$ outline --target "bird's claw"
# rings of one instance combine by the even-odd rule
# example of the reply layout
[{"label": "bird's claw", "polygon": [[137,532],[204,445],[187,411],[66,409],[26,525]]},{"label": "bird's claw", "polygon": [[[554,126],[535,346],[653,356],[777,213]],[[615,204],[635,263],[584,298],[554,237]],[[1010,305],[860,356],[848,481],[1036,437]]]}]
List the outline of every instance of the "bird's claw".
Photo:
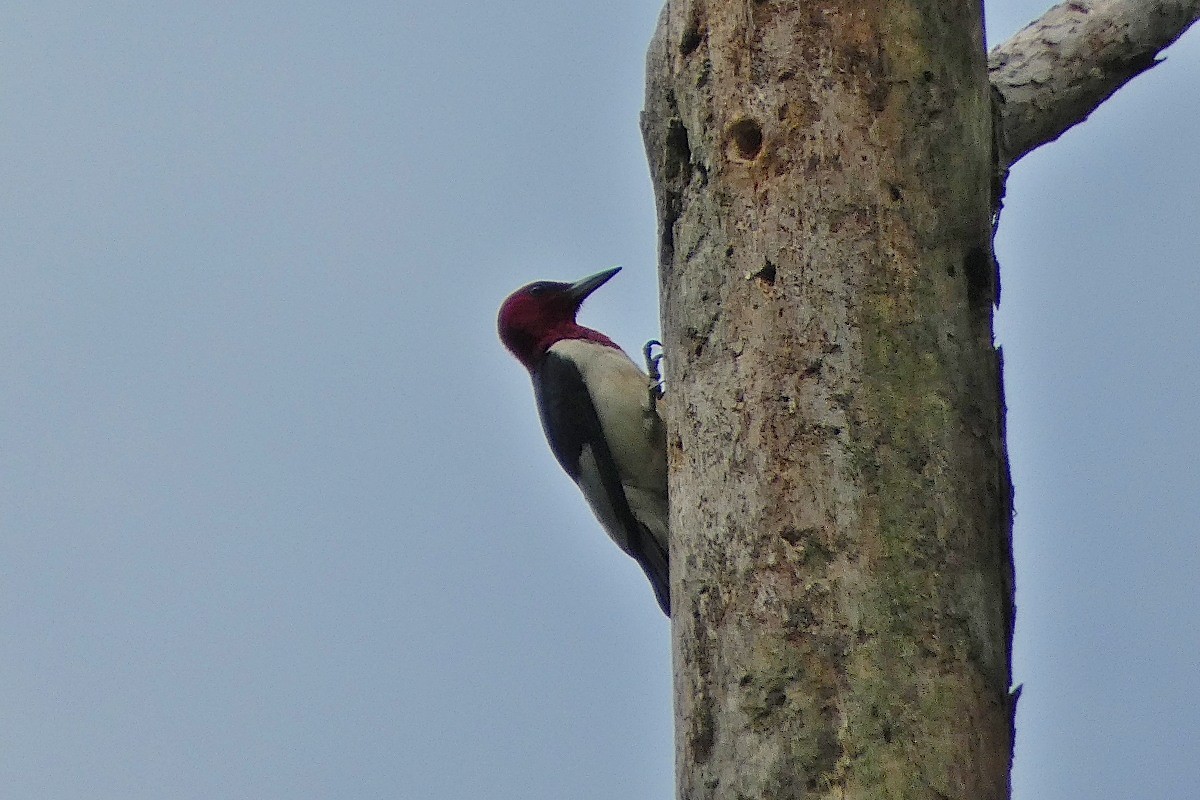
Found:
[{"label": "bird's claw", "polygon": [[[652,403],[663,396],[663,383],[660,368],[660,363],[664,356],[661,342],[657,340],[650,340],[643,346],[643,352],[650,381],[650,395]],[[657,354],[653,353],[655,348],[661,350]]]}]

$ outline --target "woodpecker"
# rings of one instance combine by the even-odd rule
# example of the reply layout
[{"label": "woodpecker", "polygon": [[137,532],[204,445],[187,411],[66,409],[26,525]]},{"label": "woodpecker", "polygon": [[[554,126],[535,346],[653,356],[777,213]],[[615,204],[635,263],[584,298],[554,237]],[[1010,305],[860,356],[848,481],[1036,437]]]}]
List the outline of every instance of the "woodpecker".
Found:
[{"label": "woodpecker", "polygon": [[[670,617],[667,482],[665,428],[655,406],[660,387],[606,335],[578,324],[575,316],[584,300],[619,271],[618,266],[572,283],[541,281],[521,287],[504,301],[497,316],[500,340],[531,374],[539,415],[552,452],[566,473],[575,481],[605,531],[622,550],[636,560],[648,578],[662,611]],[[657,363],[647,353],[653,373]]]}]

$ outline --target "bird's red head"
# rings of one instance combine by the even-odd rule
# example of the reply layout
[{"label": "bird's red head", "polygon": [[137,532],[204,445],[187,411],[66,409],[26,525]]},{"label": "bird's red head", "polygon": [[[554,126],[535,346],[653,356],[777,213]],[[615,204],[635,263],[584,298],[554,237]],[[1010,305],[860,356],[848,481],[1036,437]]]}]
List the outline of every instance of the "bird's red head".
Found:
[{"label": "bird's red head", "polygon": [[574,318],[584,299],[617,273],[620,268],[616,267],[572,283],[541,281],[529,284],[514,292],[503,302],[498,315],[498,330],[502,342],[527,369],[533,370],[549,348],[556,342],[565,339],[585,339],[616,347],[610,339],[597,331],[578,325]]}]

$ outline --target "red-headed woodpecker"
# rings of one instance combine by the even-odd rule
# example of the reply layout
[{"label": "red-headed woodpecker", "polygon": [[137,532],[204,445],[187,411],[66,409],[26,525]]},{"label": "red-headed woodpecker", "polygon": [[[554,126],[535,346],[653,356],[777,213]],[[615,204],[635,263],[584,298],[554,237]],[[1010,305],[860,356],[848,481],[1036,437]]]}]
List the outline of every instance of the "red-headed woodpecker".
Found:
[{"label": "red-headed woodpecker", "polygon": [[564,470],[576,482],[606,532],[621,549],[636,560],[648,576],[662,611],[670,616],[667,481],[665,430],[655,407],[658,387],[609,337],[576,323],[576,313],[586,297],[620,271],[616,267],[573,283],[541,281],[524,286],[505,299],[497,316],[500,339],[531,374],[540,418],[553,453]]}]

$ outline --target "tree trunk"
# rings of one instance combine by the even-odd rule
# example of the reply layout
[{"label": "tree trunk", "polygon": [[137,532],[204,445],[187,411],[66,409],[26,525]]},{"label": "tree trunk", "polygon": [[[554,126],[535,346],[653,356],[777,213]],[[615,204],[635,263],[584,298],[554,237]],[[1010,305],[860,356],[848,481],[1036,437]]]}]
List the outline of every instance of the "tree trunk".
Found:
[{"label": "tree trunk", "polygon": [[1010,653],[1013,617],[1010,490],[1004,447],[999,353],[992,344],[992,312],[998,289],[991,247],[994,160],[990,95],[979,2],[934,0],[786,3],[776,0],[668,0],[650,51],[644,131],[657,199],[669,438],[678,790],[686,800],[713,798],[1007,798],[1011,755]]}]

